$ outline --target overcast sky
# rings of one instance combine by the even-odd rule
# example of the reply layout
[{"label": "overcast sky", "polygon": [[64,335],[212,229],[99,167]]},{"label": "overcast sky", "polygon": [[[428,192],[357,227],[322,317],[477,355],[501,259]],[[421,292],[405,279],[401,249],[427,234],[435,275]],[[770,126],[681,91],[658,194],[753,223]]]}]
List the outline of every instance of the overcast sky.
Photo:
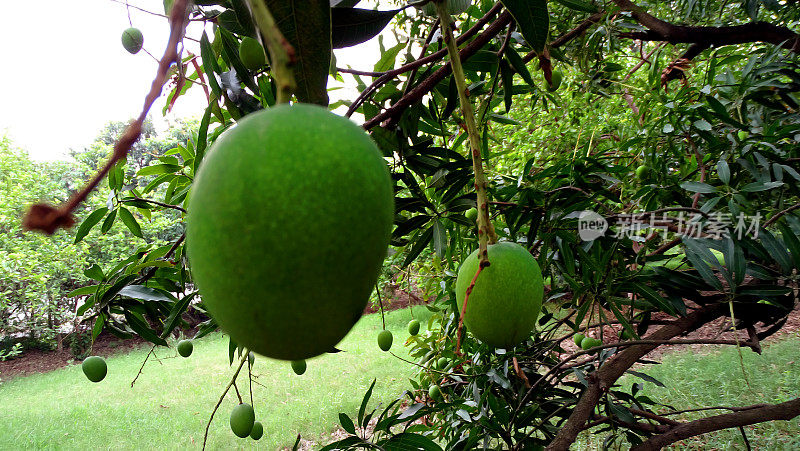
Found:
[{"label": "overcast sky", "polygon": [[[7,134],[17,146],[27,150],[34,158],[44,160],[65,158],[69,148],[79,149],[91,142],[107,121],[114,120],[127,120],[138,115],[158,64],[144,50],[133,56],[123,49],[120,40],[122,31],[132,25],[142,30],[144,37],[144,48],[158,58],[163,54],[169,31],[166,19],[145,13],[110,0],[40,0],[36,1],[2,1],[4,22],[0,29],[0,43],[4,64],[0,74],[0,135]],[[164,118],[161,113],[165,96],[151,109],[151,116],[158,129],[166,128],[169,118],[201,115],[206,101],[201,89],[195,87],[189,90],[190,95],[180,99],[173,113]],[[377,39],[348,49],[336,50],[339,67],[347,65],[369,71],[377,58]],[[163,0],[129,0],[129,4],[163,14]],[[202,24],[191,24],[188,36],[200,37]],[[364,0],[359,6],[371,8],[376,2]],[[188,41],[187,50],[199,53]]]}]

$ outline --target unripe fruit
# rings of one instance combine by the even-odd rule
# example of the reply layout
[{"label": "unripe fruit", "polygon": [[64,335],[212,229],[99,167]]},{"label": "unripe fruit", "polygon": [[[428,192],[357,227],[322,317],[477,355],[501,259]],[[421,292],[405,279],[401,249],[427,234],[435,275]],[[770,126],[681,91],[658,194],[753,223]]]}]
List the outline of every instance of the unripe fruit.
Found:
[{"label": "unripe fruit", "polygon": [[379,346],[381,350],[385,351],[389,351],[392,345],[393,340],[393,336],[391,332],[392,331],[384,330],[378,334],[377,341]]},{"label": "unripe fruit", "polygon": [[739,130],[737,133],[737,135],[740,141],[744,141],[749,137],[749,133],[747,131],[743,130]]},{"label": "unripe fruit", "polygon": [[585,337],[585,335],[580,333],[576,333],[573,338],[573,342],[578,346],[580,346]]},{"label": "unripe fruit", "polygon": [[437,369],[441,371],[446,369],[449,363],[449,359],[443,357],[437,360]]},{"label": "unripe fruit", "polygon": [[177,350],[178,354],[185,358],[190,356],[193,351],[193,344],[191,340],[181,340],[177,346]]},{"label": "unripe fruit", "polygon": [[441,395],[441,389],[439,385],[431,385],[428,391],[428,394],[431,399],[437,400],[441,400],[442,396]]},{"label": "unripe fruit", "polygon": [[82,369],[87,378],[94,383],[102,381],[107,374],[107,366],[105,361],[102,357],[96,356],[90,356],[83,361],[82,365]]},{"label": "unripe fruit", "polygon": [[305,360],[297,360],[291,362],[291,367],[295,374],[300,375],[304,374],[307,368],[307,364]]},{"label": "unripe fruit", "polygon": [[603,343],[601,340],[589,337],[585,337],[581,342],[580,346],[584,350],[588,350],[594,347],[602,345]]},{"label": "unripe fruit", "polygon": [[[541,309],[543,294],[543,282],[541,272],[535,259],[526,249],[517,244],[508,241],[488,246],[488,254],[490,265],[482,270],[469,297],[464,320],[468,330],[477,338],[485,343],[498,348],[510,348],[527,338],[533,329]],[[459,270],[456,284],[457,306],[461,312],[466,292],[479,267],[478,249],[467,257]]]},{"label": "unripe fruit", "polygon": [[394,216],[393,189],[386,163],[371,138],[359,126],[316,105],[297,104],[278,106],[250,114],[216,140],[204,159],[192,187],[188,208],[187,250],[193,277],[210,314],[237,343],[267,357],[286,360],[306,359],[330,351],[360,318],[376,282],[388,245]]},{"label": "unripe fruit", "polygon": [[466,218],[471,220],[474,221],[477,219],[477,213],[478,215],[477,209],[473,207],[466,211],[465,214]]},{"label": "unripe fruit", "polygon": [[254,410],[249,404],[243,403],[234,408],[230,417],[230,427],[234,434],[241,438],[248,437],[251,433],[255,423]]},{"label": "unripe fruit", "polygon": [[551,83],[547,87],[547,91],[554,92],[559,89],[563,79],[563,74],[560,70],[552,71],[551,78]]},{"label": "unripe fruit", "polygon": [[418,320],[414,319],[408,323],[408,331],[411,336],[416,336],[419,332],[420,328],[420,324]]},{"label": "unripe fruit", "polygon": [[[464,12],[468,9],[471,4],[472,0],[448,0],[447,5],[448,13],[451,15],[456,15],[460,14]],[[435,5],[433,0],[431,0],[422,7],[422,13],[427,16],[436,16],[437,14]]]},{"label": "unripe fruit", "polygon": [[253,425],[253,427],[251,431],[250,436],[253,440],[259,440],[263,435],[263,426],[260,422],[256,421],[255,421]]},{"label": "unripe fruit", "polygon": [[143,36],[141,32],[138,28],[131,27],[123,31],[121,38],[122,44],[123,46],[129,53],[134,54],[138,53],[141,49],[143,45]]},{"label": "unripe fruit", "polygon": [[641,181],[643,181],[649,178],[652,172],[652,168],[650,166],[646,165],[640,165],[640,166],[636,168],[635,173],[637,179]]},{"label": "unripe fruit", "polygon": [[244,37],[239,46],[239,58],[245,67],[250,70],[256,70],[262,68],[266,63],[266,57],[264,49],[260,43],[256,39],[249,37]]}]

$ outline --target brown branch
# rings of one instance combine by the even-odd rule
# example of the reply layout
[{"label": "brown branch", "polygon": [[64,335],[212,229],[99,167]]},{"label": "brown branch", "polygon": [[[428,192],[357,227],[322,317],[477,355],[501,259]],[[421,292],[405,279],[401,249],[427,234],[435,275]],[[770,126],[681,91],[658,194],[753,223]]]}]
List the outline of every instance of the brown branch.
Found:
[{"label": "brown branch", "polygon": [[800,35],[785,27],[778,26],[765,22],[753,22],[737,26],[707,27],[682,26],[669,23],[654,17],[629,0],[611,0],[622,9],[630,12],[636,21],[650,30],[646,32],[624,33],[620,36],[649,41],[666,41],[673,44],[682,43],[699,44],[709,46],[716,46],[733,45],[754,42],[764,42],[776,45],[796,53],[800,52]]},{"label": "brown branch", "polygon": [[[397,76],[406,72],[412,71],[425,64],[443,59],[447,54],[447,49],[442,49],[426,57],[418,59],[404,65],[399,68],[388,71],[384,73],[362,92],[350,106],[345,114],[346,117],[350,117],[363,102],[373,93],[386,83]],[[502,4],[498,3],[469,29],[456,40],[457,44],[461,44],[474,35],[500,11]],[[498,32],[495,32],[485,40],[484,44],[490,40]],[[368,130],[376,124],[367,127],[365,123],[364,128]],[[462,61],[465,57],[462,50]],[[432,89],[435,83],[428,90]],[[510,18],[509,14],[505,14]]]},{"label": "brown branch", "polygon": [[790,213],[790,212],[800,208],[800,203],[798,203],[781,211],[764,223],[763,227],[765,229],[777,221],[781,217],[786,214]]},{"label": "brown branch", "polygon": [[[447,63],[410,91],[407,95],[402,97],[393,105],[365,123],[362,127],[368,130],[388,119],[398,118],[404,110],[412,105],[421,99],[446,77],[452,73],[451,63]],[[459,51],[460,59],[465,61],[476,53],[506,26],[512,21],[511,14],[505,11],[481,34],[472,41],[465,47]],[[430,56],[438,55],[438,52]]]},{"label": "brown branch", "polygon": [[[592,15],[583,21],[573,29],[561,35],[549,43],[549,48],[558,48],[564,45],[573,39],[581,35],[593,25],[599,22],[606,14],[605,10]],[[522,58],[525,63],[529,62],[538,55],[536,51],[531,51]]]},{"label": "brown branch", "polygon": [[164,54],[159,63],[157,73],[152,83],[151,88],[145,99],[144,106],[138,118],[130,124],[114,146],[112,156],[105,165],[85,187],[74,195],[66,202],[58,207],[47,204],[36,204],[31,207],[23,220],[23,229],[28,230],[37,230],[51,235],[59,228],[69,228],[74,224],[75,220],[72,213],[98,185],[117,162],[125,158],[128,152],[141,135],[142,126],[151,107],[160,95],[167,80],[167,76],[170,66],[174,63],[180,64],[180,58],[179,45],[182,40],[188,20],[189,6],[191,2],[187,0],[175,0],[169,19],[170,25],[170,37]]},{"label": "brown branch", "polygon": [[769,421],[781,420],[788,421],[800,415],[800,397],[793,400],[777,404],[762,404],[750,406],[739,412],[717,415],[687,422],[673,428],[669,431],[652,437],[643,443],[631,449],[634,451],[658,450],[668,445],[684,439],[724,429],[746,426]]},{"label": "brown branch", "polygon": [[[625,372],[641,358],[660,345],[656,344],[641,344],[630,347],[610,358],[595,372],[590,374],[587,380],[588,386],[584,391],[570,416],[546,449],[551,451],[560,450],[568,450],[591,416],[595,407],[601,398]],[[668,340],[674,337],[693,330],[724,314],[725,310],[721,304],[714,304],[705,306],[660,328],[647,338],[654,340]]]}]

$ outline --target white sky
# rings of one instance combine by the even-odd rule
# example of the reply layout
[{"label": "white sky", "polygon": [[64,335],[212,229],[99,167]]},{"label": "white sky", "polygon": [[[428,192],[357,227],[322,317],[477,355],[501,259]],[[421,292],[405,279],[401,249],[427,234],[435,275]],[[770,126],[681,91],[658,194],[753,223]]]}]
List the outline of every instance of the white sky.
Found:
[{"label": "white sky", "polygon": [[[124,50],[120,41],[121,32],[132,24],[143,31],[145,49],[158,58],[163,54],[169,31],[166,19],[130,8],[130,23],[125,5],[108,0],[54,0],[20,1],[3,0],[2,5],[4,21],[0,29],[0,49],[5,65],[0,72],[0,136],[7,134],[17,146],[27,150],[33,158],[42,160],[63,159],[70,148],[79,149],[90,143],[109,120],[128,120],[138,115],[157,67],[156,61],[143,51],[133,56]],[[166,94],[155,104],[150,115],[159,130],[165,128],[169,117],[198,117],[207,103],[201,89],[196,86],[189,90],[189,95],[180,98],[173,112],[166,119],[161,114]],[[339,66],[371,70],[378,54],[377,38],[365,44],[335,51]],[[163,0],[129,0],[129,4],[163,14]],[[192,23],[187,35],[197,38],[202,34],[202,25]],[[363,0],[358,7],[372,8],[376,0]],[[199,48],[187,40],[187,50],[199,55]],[[332,101],[347,93],[340,91],[331,92]],[[387,47],[395,43],[392,35],[386,37]],[[382,9],[389,9],[392,5],[382,5]]]}]

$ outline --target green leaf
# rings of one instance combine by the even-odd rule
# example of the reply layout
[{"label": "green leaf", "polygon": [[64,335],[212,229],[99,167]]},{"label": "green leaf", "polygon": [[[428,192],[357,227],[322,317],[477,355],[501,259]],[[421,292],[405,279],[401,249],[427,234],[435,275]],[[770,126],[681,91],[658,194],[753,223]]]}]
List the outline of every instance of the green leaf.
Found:
[{"label": "green leaf", "polygon": [[429,438],[422,435],[408,432],[403,432],[392,437],[381,445],[381,448],[386,451],[409,451],[413,450],[430,451],[442,451],[442,448]]},{"label": "green leaf", "polygon": [[790,227],[783,221],[780,221],[778,225],[781,232],[782,238],[790,252],[795,264],[795,268],[800,269],[800,240]]},{"label": "green leaf", "polygon": [[539,52],[543,51],[548,38],[549,30],[549,16],[547,8],[547,0],[501,0],[502,3],[509,11],[518,25],[520,31],[527,42],[535,51]]},{"label": "green leaf", "polygon": [[106,317],[105,314],[101,313],[96,319],[92,331],[92,340],[94,341],[99,335],[102,331],[105,321]]},{"label": "green leaf", "polygon": [[105,216],[109,209],[104,207],[99,209],[92,212],[81,224],[77,230],[76,235],[74,240],[74,244],[79,243],[101,219]]},{"label": "green leaf", "polygon": [[707,121],[704,119],[699,119],[699,120],[694,121],[693,126],[699,130],[704,131],[711,131],[713,128],[711,124]]},{"label": "green leaf", "polygon": [[216,74],[221,74],[220,68],[217,62],[217,57],[213,50],[205,30],[200,39],[201,56],[204,70],[209,84],[215,97],[219,98],[222,96],[222,92],[216,78]]},{"label": "green leaf", "polygon": [[110,213],[103,222],[102,226],[101,227],[101,233],[105,234],[106,233],[108,232],[113,225],[116,215],[117,210],[114,210],[110,212]]},{"label": "green leaf", "polygon": [[626,373],[627,373],[644,380],[648,382],[650,382],[660,387],[665,387],[665,385],[661,382],[653,377],[648,375],[644,373],[631,370],[627,370]]},{"label": "green leaf", "polygon": [[88,295],[96,293],[99,285],[91,285],[93,286],[82,287],[71,291],[64,296],[68,297],[73,297],[77,296]]},{"label": "green leaf", "polygon": [[327,81],[331,58],[331,9],[328,0],[266,0],[267,6],[274,17],[283,35],[294,48],[296,60],[294,67],[294,73],[297,84],[296,97],[302,102],[313,103],[328,106]]},{"label": "green leaf", "polygon": [[726,160],[720,159],[717,164],[717,172],[720,179],[725,185],[729,185],[730,181],[730,169],[728,164]]},{"label": "green leaf", "polygon": [[159,290],[141,285],[129,285],[119,290],[120,295],[136,299],[148,301],[172,301],[172,298]]},{"label": "green leaf", "polygon": [[447,236],[443,226],[438,218],[435,218],[433,224],[433,237],[434,249],[437,256],[440,260],[444,259],[447,248]]},{"label": "green leaf", "polygon": [[506,113],[510,112],[513,100],[513,75],[514,73],[506,59],[500,59],[500,73],[503,85],[504,99],[504,105]]},{"label": "green leaf", "polygon": [[379,34],[400,10],[381,11],[346,7],[335,7],[331,9],[331,21],[332,27],[331,31],[333,48],[343,48],[359,44],[368,40]]},{"label": "green leaf", "polygon": [[361,403],[359,410],[358,417],[359,424],[363,427],[364,413],[365,413],[367,404],[370,398],[374,388],[376,381],[374,378],[368,390],[366,391]]},{"label": "green leaf", "polygon": [[166,341],[157,335],[147,324],[142,317],[128,310],[124,312],[127,324],[133,332],[148,341],[157,345],[166,346],[168,345]]},{"label": "green leaf", "polygon": [[395,64],[396,58],[399,53],[406,45],[404,42],[402,42],[390,48],[383,51],[380,58],[374,66],[374,72],[384,72],[393,69]]},{"label": "green leaf", "polygon": [[757,192],[769,190],[781,186],[785,183],[781,182],[752,182],[742,187],[739,191],[748,192]]},{"label": "green leaf", "polygon": [[431,239],[433,235],[433,226],[431,226],[418,236],[413,246],[406,257],[402,266],[402,267],[406,267],[416,259],[419,255],[427,246]]},{"label": "green leaf", "polygon": [[235,353],[238,347],[238,346],[234,340],[230,337],[229,338],[229,347],[228,351],[229,355],[229,365],[232,365],[234,359]]},{"label": "green leaf", "polygon": [[105,279],[105,275],[99,265],[94,264],[88,268],[84,271],[84,275],[89,278],[98,281],[102,281]]},{"label": "green leaf", "polygon": [[167,318],[164,323],[165,327],[161,335],[165,339],[179,323],[182,315],[186,310],[189,304],[194,297],[194,293],[189,295],[174,303]]},{"label": "green leaf", "polygon": [[161,174],[169,174],[177,172],[181,170],[182,166],[174,164],[165,164],[157,164],[145,167],[139,170],[136,175],[138,177]]},{"label": "green leaf", "polygon": [[595,13],[598,12],[598,8],[593,4],[584,1],[578,0],[554,0],[558,3],[568,8],[579,11],[591,13]]},{"label": "green leaf", "polygon": [[529,71],[527,67],[522,58],[510,45],[506,47],[505,55],[512,68],[516,71],[529,86],[533,87],[535,84]]},{"label": "green leaf", "polygon": [[775,260],[778,263],[785,274],[791,273],[792,264],[792,260],[787,248],[782,242],[777,239],[768,231],[762,228],[758,233],[758,238],[759,240],[767,251]]},{"label": "green leaf", "polygon": [[688,191],[707,194],[714,193],[718,190],[714,187],[705,183],[699,182],[690,182],[684,182],[680,184],[680,187]]},{"label": "green leaf", "polygon": [[698,272],[703,279],[710,285],[719,291],[724,291],[721,282],[711,269],[711,267],[706,263],[706,259],[702,257],[707,249],[703,248],[694,240],[684,236],[683,241],[686,247],[686,255],[692,265]]},{"label": "green leaf", "polygon": [[140,226],[132,214],[128,209],[124,207],[120,207],[119,212],[120,218],[130,231],[134,235],[138,237],[143,238]]},{"label": "green leaf", "polygon": [[346,413],[339,413],[338,417],[341,425],[344,430],[349,433],[355,435],[355,426],[353,422],[350,418]]}]

